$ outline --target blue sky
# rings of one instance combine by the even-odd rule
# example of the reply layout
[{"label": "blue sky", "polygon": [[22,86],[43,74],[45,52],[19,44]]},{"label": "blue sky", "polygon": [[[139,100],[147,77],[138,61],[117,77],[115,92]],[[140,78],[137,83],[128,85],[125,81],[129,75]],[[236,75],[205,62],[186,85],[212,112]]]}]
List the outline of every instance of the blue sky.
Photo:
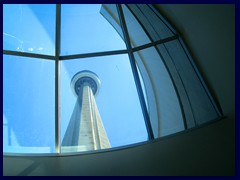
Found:
[{"label": "blue sky", "polygon": [[[20,57],[4,55],[4,112],[3,116],[4,126],[4,149],[7,152],[15,151],[6,145],[10,139],[12,146],[37,147],[50,147],[50,152],[54,152],[54,145],[55,97],[54,80],[55,76],[54,69],[54,61],[41,59]],[[96,98],[99,111],[111,144],[114,147],[147,140],[147,134],[140,106],[138,97],[127,54],[121,55],[105,56],[99,57],[78,59],[62,61],[60,65],[61,69],[60,97],[61,127],[61,139],[62,139],[71,116],[76,100],[70,88],[70,82],[73,75],[79,71],[84,70],[90,70],[96,73],[99,77],[101,81],[100,91]],[[125,45],[122,39],[114,29],[99,12],[101,5],[65,5],[62,7],[61,52],[62,55],[67,55],[94,52],[125,49]],[[4,6],[4,32],[3,36],[4,42],[4,49],[52,55],[54,54],[55,30],[55,5],[12,5],[8,6]],[[15,148],[15,150],[25,152],[29,151],[36,152],[48,152],[49,148],[43,149],[19,149]]]}]

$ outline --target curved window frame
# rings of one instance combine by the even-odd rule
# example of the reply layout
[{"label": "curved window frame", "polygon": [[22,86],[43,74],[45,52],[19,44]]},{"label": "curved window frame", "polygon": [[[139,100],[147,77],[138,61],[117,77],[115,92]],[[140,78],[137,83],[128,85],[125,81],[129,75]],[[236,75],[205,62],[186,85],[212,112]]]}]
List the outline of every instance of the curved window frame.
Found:
[{"label": "curved window frame", "polygon": [[[167,66],[163,56],[160,51],[157,47],[173,41],[178,42],[182,49],[188,59],[192,69],[196,74],[196,76],[201,84],[206,95],[213,106],[216,112],[216,118],[212,119],[208,119],[207,122],[211,122],[222,117],[223,115],[220,109],[214,100],[198,70],[195,64],[182,39],[179,35],[174,29],[160,14],[154,7],[153,5],[121,5],[119,4],[116,5],[120,21],[118,25],[121,27],[122,33],[117,32],[124,40],[126,44],[126,50],[118,50],[101,52],[82,54],[69,55],[61,56],[60,51],[61,31],[61,5],[57,3],[56,8],[56,18],[55,41],[55,55],[53,56],[49,55],[37,54],[7,50],[3,50],[3,54],[7,55],[11,55],[44,59],[53,60],[55,63],[55,153],[48,154],[44,154],[44,156],[49,155],[67,155],[60,153],[60,149],[61,144],[60,139],[60,92],[59,94],[60,86],[60,62],[65,60],[89,57],[96,57],[108,55],[126,54],[127,53],[129,57],[132,70],[137,89],[140,102],[148,134],[148,139],[152,140],[163,137],[160,135],[154,135],[151,119],[153,117],[159,117],[159,115],[150,116],[149,112],[151,111],[151,105],[148,104],[148,109],[147,106],[147,102],[145,101],[143,88],[140,80],[140,75],[138,69],[142,75],[145,71],[143,67],[139,67],[138,60],[134,53],[150,48],[158,49],[157,50],[167,70],[174,88],[178,101],[181,111],[184,126],[184,130],[186,130],[203,124],[205,123],[196,124],[190,127],[187,121],[184,106],[182,99],[179,94],[179,90],[175,83],[175,81],[168,66]],[[154,14],[155,18],[159,18],[159,19],[169,30],[173,35],[168,37],[156,40],[152,39],[150,35],[148,30],[145,28],[137,14],[133,12],[134,7],[139,10],[142,7],[146,8]],[[135,47],[132,46],[131,39],[125,15],[123,10],[123,6],[129,9],[150,40],[150,43],[146,43],[142,45]],[[128,147],[133,145],[127,145],[108,149],[83,152],[73,152],[70,154],[82,154],[92,152],[108,151],[121,148]],[[4,155],[22,155],[20,154],[4,153]],[[117,27],[113,27],[117,30],[120,29]],[[153,108],[157,109],[156,104]],[[136,143],[135,145],[142,143]],[[186,93],[188,91],[185,89]]]}]

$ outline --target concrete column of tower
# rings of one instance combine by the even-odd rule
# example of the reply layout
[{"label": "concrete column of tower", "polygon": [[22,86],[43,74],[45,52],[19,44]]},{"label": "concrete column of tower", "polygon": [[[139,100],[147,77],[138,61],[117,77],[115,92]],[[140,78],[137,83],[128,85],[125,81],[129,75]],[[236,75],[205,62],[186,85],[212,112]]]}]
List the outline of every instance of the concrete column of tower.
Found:
[{"label": "concrete column of tower", "polygon": [[98,94],[100,86],[100,81],[97,75],[90,71],[81,71],[74,76],[71,82],[71,86],[75,95],[76,95],[77,99],[73,112],[66,131],[63,139],[61,148],[61,152],[74,152],[92,150],[102,149],[111,147],[99,113],[97,105],[94,97]]}]

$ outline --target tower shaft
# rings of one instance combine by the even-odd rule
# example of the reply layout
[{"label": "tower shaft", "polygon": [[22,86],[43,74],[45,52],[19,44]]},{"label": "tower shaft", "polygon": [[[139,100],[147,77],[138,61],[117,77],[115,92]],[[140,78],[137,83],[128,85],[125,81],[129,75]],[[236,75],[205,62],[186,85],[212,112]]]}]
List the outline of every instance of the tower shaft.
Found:
[{"label": "tower shaft", "polygon": [[84,83],[80,88],[74,110],[72,115],[64,137],[62,144],[62,152],[70,152],[79,151],[94,150],[108,148],[110,148],[110,144],[102,122],[94,96],[91,88],[88,83]]}]

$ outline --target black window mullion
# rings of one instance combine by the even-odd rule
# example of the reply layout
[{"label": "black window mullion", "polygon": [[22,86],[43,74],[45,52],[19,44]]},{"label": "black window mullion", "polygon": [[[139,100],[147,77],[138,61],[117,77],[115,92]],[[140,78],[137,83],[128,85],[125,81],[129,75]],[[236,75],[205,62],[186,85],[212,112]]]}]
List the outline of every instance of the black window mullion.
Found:
[{"label": "black window mullion", "polygon": [[131,45],[130,40],[130,38],[127,29],[126,23],[124,17],[123,11],[121,5],[117,5],[117,8],[122,29],[125,41],[127,48],[128,54],[130,61],[131,66],[135,82],[136,85],[139,98],[144,117],[149,139],[150,140],[154,139],[154,137],[150,121],[149,115],[147,110],[146,103],[144,97],[143,91],[141,85],[139,75],[137,70],[136,63]]},{"label": "black window mullion", "polygon": [[[161,39],[157,41],[154,41],[152,37],[150,35],[146,28],[145,28],[141,22],[141,20],[137,16],[131,9],[127,4],[126,6],[138,22],[143,29],[146,34],[152,43],[147,44],[134,48],[133,49],[134,52],[138,50],[139,50],[150,47],[154,47],[158,53],[162,60],[162,63],[163,61],[165,67],[168,72],[169,76],[170,77],[174,87],[176,93],[179,101],[179,104],[181,111],[183,119],[183,122],[185,130],[187,129],[187,122],[185,113],[181,96],[178,89],[176,84],[175,83],[174,78],[165,60],[160,52],[160,51],[157,47],[157,45],[162,44],[165,48],[165,44],[164,43],[175,40],[175,39],[179,39],[179,38],[178,34],[174,31],[172,31],[172,27],[171,29],[169,26],[166,27],[170,28],[171,30],[175,35],[167,38]],[[186,89],[184,87],[184,89],[186,93]],[[163,21],[162,17],[161,20]],[[150,45],[152,46],[149,46]],[[180,75],[179,76],[180,78]]]},{"label": "black window mullion", "polygon": [[61,16],[61,6],[62,5],[58,4],[56,6],[56,19],[55,44],[55,151],[56,153],[60,153],[60,114],[59,110],[60,104],[60,98],[59,94],[60,88],[60,63],[59,59],[60,53],[60,40]]},{"label": "black window mullion", "polygon": [[10,50],[3,50],[3,54],[8,55],[18,56],[27,57],[42,59],[49,60],[55,60],[55,56],[41,54],[37,54],[25,52],[14,51]]}]

